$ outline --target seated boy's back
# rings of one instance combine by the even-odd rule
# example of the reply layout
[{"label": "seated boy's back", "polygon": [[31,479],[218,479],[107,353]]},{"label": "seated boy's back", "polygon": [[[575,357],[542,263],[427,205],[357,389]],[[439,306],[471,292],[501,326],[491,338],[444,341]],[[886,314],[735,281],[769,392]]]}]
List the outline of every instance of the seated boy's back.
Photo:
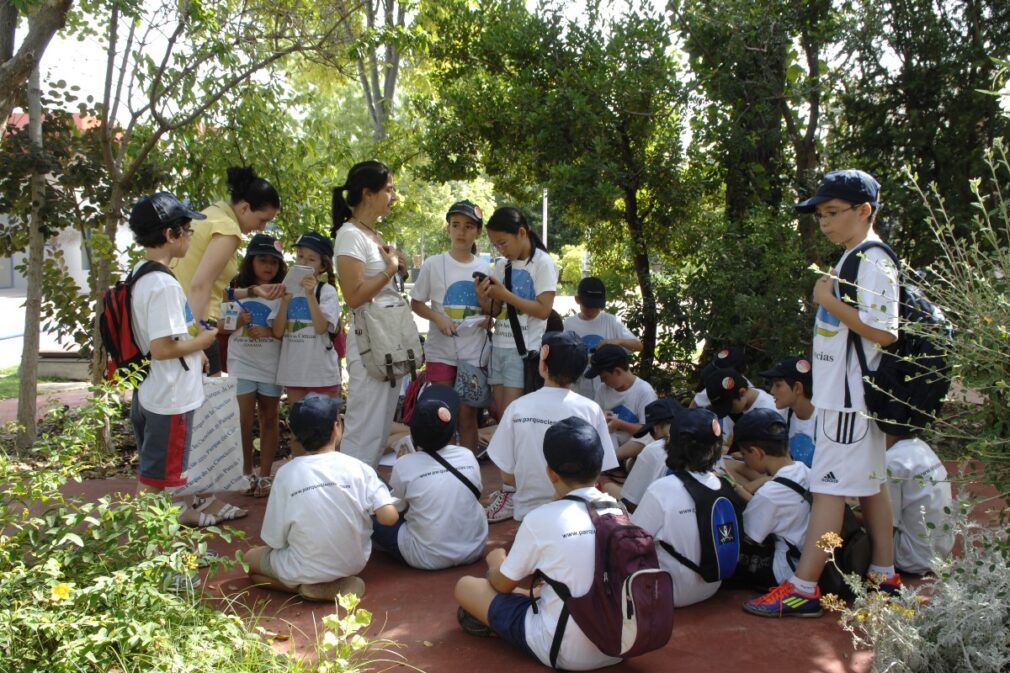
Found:
[{"label": "seated boy's back", "polygon": [[897,438],[888,435],[886,439],[890,445],[886,452],[888,479],[887,484],[890,495],[894,526],[894,564],[903,571],[918,574],[929,573],[934,556],[949,557],[954,541],[952,533],[943,529],[943,523],[947,515],[945,510],[951,507],[952,495],[948,474],[942,462],[927,443],[916,437]]},{"label": "seated boy's back", "polygon": [[[790,544],[797,550],[802,550],[810,515],[810,507],[804,498],[790,487],[772,480],[761,485],[745,508],[743,518],[743,528],[747,537],[757,543],[763,543],[769,535],[775,536],[775,551],[772,567],[777,583],[785,582],[792,575],[793,570],[788,557]],[[774,476],[788,479],[805,489],[809,489],[809,468],[803,463],[797,461],[778,470]]]}]

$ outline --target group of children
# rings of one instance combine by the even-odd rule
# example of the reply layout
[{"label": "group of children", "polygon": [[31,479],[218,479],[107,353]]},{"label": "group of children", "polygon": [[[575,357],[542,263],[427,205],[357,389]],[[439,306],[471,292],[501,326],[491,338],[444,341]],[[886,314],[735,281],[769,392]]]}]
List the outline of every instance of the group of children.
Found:
[{"label": "group of children", "polygon": [[[741,350],[722,349],[703,370],[701,387],[689,407],[658,397],[650,385],[630,372],[628,352],[642,345],[604,306],[605,290],[598,278],[584,278],[578,289],[579,314],[567,320],[562,331],[547,331],[557,272],[519,211],[499,208],[488,222],[489,236],[502,257],[493,269],[481,270],[471,252],[484,218],[474,203],[458,202],[446,216],[453,249],[426,261],[413,308],[432,322],[431,364],[436,382],[417,400],[409,425],[414,451],[395,461],[388,487],[370,466],[340,454],[342,404],[326,381],[277,374],[271,383],[288,385],[291,430],[304,453],[279,469],[271,492],[260,546],[247,555],[254,580],[313,599],[330,599],[338,592],[365,590],[358,577],[373,546],[416,568],[432,569],[472,563],[484,553],[488,523],[513,518],[520,522],[513,546],[487,554],[487,577],[463,577],[456,586],[460,625],[474,635],[496,634],[547,665],[562,601],[550,586],[541,586],[538,598],[516,587],[536,569],[567,585],[575,596],[592,581],[592,524],[584,507],[559,498],[568,494],[629,509],[633,522],[655,537],[660,565],[674,577],[674,604],[680,608],[709,598],[722,585],[698,571],[704,545],[692,494],[698,485],[713,491],[731,489],[739,503],[746,551],[734,579],[765,593],[743,604],[745,611],[762,616],[815,616],[821,613],[818,580],[828,557],[815,544],[824,533],[839,531],[846,499],[857,498],[874,547],[869,573],[882,591],[897,592],[902,572],[928,573],[931,559],[950,552],[953,540],[927,531],[941,526],[951,489],[941,462],[926,444],[913,436],[885,436],[866,415],[859,362],[847,356],[850,330],[864,340],[867,354],[895,340],[897,332],[898,272],[888,257],[868,251],[860,269],[858,306],[841,301],[836,270],[819,279],[812,299],[819,306],[812,357],[788,357],[758,375],[770,383],[770,394],[749,381]],[[469,317],[479,336],[481,316],[495,316],[488,380],[500,418],[486,452],[501,472],[502,486],[482,508],[480,471],[473,450],[472,413],[449,386],[456,378],[459,329]],[[316,293],[316,276],[302,280],[303,297],[285,297],[247,313],[248,339],[259,339],[265,326],[280,343],[277,372],[284,370],[285,355],[301,347],[299,364],[326,356],[328,334],[340,313],[335,291]],[[851,251],[869,237],[879,206],[879,184],[861,171],[837,171],[826,175],[816,195],[796,207],[814,214],[827,238]],[[168,314],[178,313],[180,324],[150,334],[152,356],[161,372],[194,353],[213,330],[191,333],[183,324],[185,301],[180,292]],[[185,221],[134,222],[130,225],[151,258],[168,259],[185,246]],[[568,624],[557,660],[561,668],[588,669],[613,664],[574,624]],[[323,273],[332,268],[332,243],[314,232],[298,239],[299,261]],[[248,255],[255,282],[276,282],[283,263],[254,262],[261,257],[277,258],[272,240],[257,235]],[[523,395],[529,360],[545,384]],[[151,372],[136,396],[145,410]],[[278,393],[256,385],[242,394]],[[146,439],[141,444],[142,483],[145,468]],[[196,216],[178,203],[178,218]],[[193,366],[174,376],[193,376],[200,368]],[[173,345],[154,348],[159,337]],[[306,330],[307,339],[287,339]]]}]

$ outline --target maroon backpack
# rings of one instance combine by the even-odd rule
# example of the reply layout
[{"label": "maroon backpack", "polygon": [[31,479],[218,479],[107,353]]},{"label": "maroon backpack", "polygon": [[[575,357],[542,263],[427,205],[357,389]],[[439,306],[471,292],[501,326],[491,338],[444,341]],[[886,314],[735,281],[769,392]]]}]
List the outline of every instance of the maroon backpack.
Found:
[{"label": "maroon backpack", "polygon": [[[616,657],[633,657],[665,646],[672,634],[673,622],[673,586],[670,574],[660,569],[653,537],[641,528],[631,523],[623,506],[611,499],[588,500],[568,495],[564,499],[584,503],[595,528],[596,552],[593,584],[585,595],[573,597],[565,584],[551,579],[538,570],[534,574],[533,582],[542,577],[563,600],[564,606],[559,617],[550,652],[551,666],[557,669],[557,659],[569,615],[603,654]],[[609,509],[620,509],[620,513],[599,513]]]}]

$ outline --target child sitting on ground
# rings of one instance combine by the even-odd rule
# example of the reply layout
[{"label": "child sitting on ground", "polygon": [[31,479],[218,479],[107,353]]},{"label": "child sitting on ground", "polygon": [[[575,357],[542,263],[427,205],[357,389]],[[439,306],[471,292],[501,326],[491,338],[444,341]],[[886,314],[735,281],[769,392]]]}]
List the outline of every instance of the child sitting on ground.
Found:
[{"label": "child sitting on ground", "polygon": [[376,547],[413,567],[423,569],[439,569],[476,562],[482,555],[487,541],[488,525],[479,497],[482,486],[479,465],[472,451],[451,443],[455,437],[460,406],[459,396],[448,386],[432,383],[421,395],[413,410],[410,421],[410,435],[416,452],[404,454],[393,466],[390,483],[393,495],[398,498],[397,508],[406,511],[391,527],[375,521],[372,539]]},{"label": "child sitting on ground", "polygon": [[630,513],[634,511],[649,485],[669,473],[666,463],[667,453],[667,444],[670,439],[672,426],[675,422],[675,417],[683,407],[674,399],[658,399],[648,404],[645,409],[645,423],[635,436],[642,437],[649,435],[656,439],[643,449],[636,459],[623,485],[612,482],[605,483],[602,490],[622,502]]},{"label": "child sitting on ground", "polygon": [[[575,301],[579,308],[577,315],[567,317],[564,321],[563,329],[573,331],[580,336],[591,354],[598,347],[610,344],[621,346],[629,351],[640,351],[644,348],[641,340],[636,337],[618,317],[604,310],[606,303],[606,288],[602,280],[596,277],[586,277],[579,282],[575,296]],[[581,378],[573,389],[578,393],[590,399],[595,399],[595,393],[599,386],[597,382],[587,378]]]},{"label": "child sitting on ground", "polygon": [[[532,599],[527,592],[514,592],[522,580],[538,570],[555,581],[566,585],[574,597],[585,594],[592,585],[595,571],[596,542],[593,525],[585,503],[560,499],[568,495],[591,501],[610,498],[595,488],[605,453],[605,442],[593,425],[576,416],[559,421],[547,429],[540,446],[545,475],[552,487],[556,501],[542,504],[524,517],[509,553],[499,547],[486,556],[488,567],[486,577],[463,576],[456,584],[455,597],[460,606],[457,615],[463,629],[472,635],[489,636],[494,634],[546,666],[550,666],[552,645],[564,601],[549,584],[542,585],[539,599]],[[590,670],[615,664],[622,660],[603,654],[586,636],[573,619],[569,619],[564,629],[556,666],[562,670]]]},{"label": "child sitting on ground", "polygon": [[767,392],[750,384],[741,373],[733,369],[722,369],[718,368],[711,371],[705,380],[706,391],[710,404],[709,408],[720,418],[723,428],[724,438],[727,445],[732,444],[732,435],[734,419],[756,408],[776,409],[775,399]]},{"label": "child sitting on ground", "polygon": [[650,440],[639,440],[632,437],[641,429],[645,416],[645,406],[658,398],[650,384],[630,371],[628,352],[621,346],[608,344],[596,348],[590,360],[590,366],[585,373],[585,378],[592,379],[598,376],[602,384],[596,391],[595,400],[604,411],[612,442],[619,462],[635,457]]},{"label": "child sitting on ground", "polygon": [[544,333],[540,355],[539,370],[545,381],[544,387],[517,399],[505,409],[488,449],[488,456],[501,469],[503,487],[495,493],[486,509],[488,521],[492,523],[514,518],[520,522],[528,512],[554,498],[554,489],[545,472],[546,466],[542,452],[535,447],[542,447],[546,431],[557,422],[571,416],[578,416],[591,424],[604,440],[603,469],[612,469],[618,465],[603,412],[597,403],[571,391],[573,384],[587,367],[587,347],[573,331]]},{"label": "child sitting on ground", "polygon": [[[804,463],[793,460],[789,455],[786,426],[778,412],[764,408],[756,409],[740,418],[734,429],[735,438],[734,451],[739,451],[747,467],[769,479],[752,492],[740,485],[735,486],[737,495],[747,502],[743,516],[743,528],[751,544],[744,544],[734,579],[761,593],[787,580],[792,574],[798,554],[790,561],[790,550],[802,550],[810,513],[810,506],[802,495],[786,484],[779,483],[776,479],[788,479],[806,491],[809,487],[809,469]],[[770,535],[775,545],[763,544]]]},{"label": "child sitting on ground", "polygon": [[381,524],[392,525],[399,519],[392,496],[372,468],[359,460],[338,452],[342,431],[339,414],[343,407],[342,399],[310,392],[293,405],[289,417],[290,430],[301,444],[306,454],[294,458],[277,471],[267,505],[260,537],[268,545],[253,548],[245,555],[251,580],[268,588],[297,594],[308,600],[332,602],[338,593],[364,594],[365,584],[356,574],[364,568],[371,552],[371,513]]},{"label": "child sitting on ground", "polygon": [[694,407],[706,408],[711,405],[705,388],[705,382],[711,372],[717,369],[734,369],[744,376],[744,380],[750,385],[746,378],[748,371],[748,364],[744,349],[736,346],[727,346],[716,351],[711,361],[702,366],[699,371],[695,393],[689,406]]},{"label": "child sitting on ground", "polygon": [[812,365],[808,359],[794,356],[785,358],[770,369],[759,372],[760,376],[771,382],[771,393],[780,412],[786,410],[786,425],[789,442],[789,451],[792,458],[810,467],[814,455],[815,425],[815,409],[811,400],[813,393]]}]

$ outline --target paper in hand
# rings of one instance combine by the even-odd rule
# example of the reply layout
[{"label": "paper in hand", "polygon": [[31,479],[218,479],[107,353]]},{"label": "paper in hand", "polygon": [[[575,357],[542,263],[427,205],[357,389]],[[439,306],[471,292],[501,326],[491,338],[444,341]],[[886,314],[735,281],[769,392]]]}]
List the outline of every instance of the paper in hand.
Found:
[{"label": "paper in hand", "polygon": [[283,282],[287,292],[295,296],[306,296],[301,286],[302,279],[306,276],[315,273],[311,267],[300,265],[295,265],[288,269]]}]

